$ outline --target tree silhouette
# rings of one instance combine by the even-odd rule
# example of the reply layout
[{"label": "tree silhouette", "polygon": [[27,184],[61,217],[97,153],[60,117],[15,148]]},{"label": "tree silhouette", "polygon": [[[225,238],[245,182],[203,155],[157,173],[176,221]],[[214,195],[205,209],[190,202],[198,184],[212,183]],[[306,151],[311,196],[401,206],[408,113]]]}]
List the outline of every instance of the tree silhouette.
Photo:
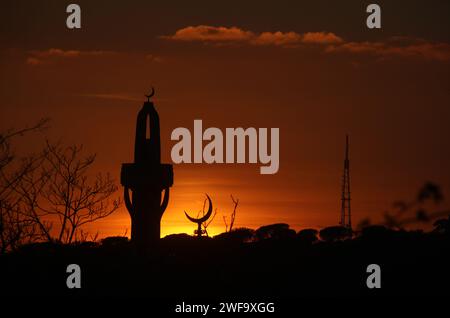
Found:
[{"label": "tree silhouette", "polygon": [[317,234],[318,236],[318,231],[315,229],[302,229],[304,230],[300,230],[297,234],[297,237],[301,242],[310,243],[316,242],[318,239]]},{"label": "tree silhouette", "polygon": [[[410,201],[405,201],[401,200],[393,202],[392,207],[392,211],[386,211],[383,215],[384,221],[380,224],[390,229],[403,229],[409,225],[420,223],[427,223],[440,218],[450,215],[450,210],[438,209],[436,208],[444,201],[444,196],[440,186],[432,182],[426,182],[419,190],[414,199]],[[357,227],[359,231],[372,225],[369,217],[361,220]]]},{"label": "tree silhouette", "polygon": [[319,234],[322,240],[326,241],[327,242],[334,242],[345,239],[351,237],[351,230],[345,227],[341,226],[330,226],[320,230]]},{"label": "tree silhouette", "polygon": [[384,212],[384,225],[390,228],[403,229],[405,226],[416,223],[425,223],[443,216],[450,214],[449,210],[440,211],[440,210],[429,211],[429,207],[428,203],[432,203],[436,206],[442,202],[444,198],[441,188],[437,184],[430,182],[426,182],[419,190],[414,200],[409,202],[401,201],[397,201],[392,204],[394,212]]},{"label": "tree silhouette", "polygon": [[233,228],[236,216],[236,213],[239,202],[239,199],[236,199],[232,196],[234,195],[230,195],[232,201],[234,205],[233,210],[230,216],[230,223],[228,224],[226,216],[224,214],[223,218],[225,225],[225,232],[231,232]]},{"label": "tree silhouette", "polygon": [[256,230],[255,234],[256,238],[260,241],[270,239],[276,239],[274,240],[283,239],[287,239],[295,237],[296,233],[295,230],[289,229],[289,225],[285,223],[275,223],[277,224],[272,224],[264,226],[262,226]]},{"label": "tree silhouette", "polygon": [[98,174],[91,180],[88,176],[89,169],[95,161],[95,155],[82,156],[82,146],[74,146],[64,147],[60,145],[52,145],[47,141],[39,167],[24,176],[20,182],[13,187],[16,192],[21,198],[21,210],[26,212],[26,220],[35,224],[45,238],[49,241],[54,241],[66,243],[70,243],[77,239],[77,235],[81,235],[81,239],[86,236],[85,232],[79,231],[83,225],[108,216],[119,208],[121,202],[120,198],[110,201],[110,197],[116,192],[117,187],[109,175]]},{"label": "tree silhouette", "polygon": [[23,198],[14,191],[14,187],[18,185],[23,179],[37,168],[42,160],[42,156],[38,155],[29,155],[25,157],[18,157],[14,152],[12,148],[12,141],[17,138],[32,132],[38,132],[46,129],[50,119],[42,119],[32,126],[19,129],[10,129],[0,133],[0,253],[2,254],[10,250],[14,250],[22,244],[35,241],[41,238],[41,234],[37,228],[35,223],[24,217],[24,211],[20,208]]},{"label": "tree silhouette", "polygon": [[255,231],[252,229],[243,227],[241,228],[236,228],[230,231],[221,233],[221,234],[215,236],[214,239],[219,240],[226,240],[231,242],[242,243],[248,242],[252,241],[255,234]]}]

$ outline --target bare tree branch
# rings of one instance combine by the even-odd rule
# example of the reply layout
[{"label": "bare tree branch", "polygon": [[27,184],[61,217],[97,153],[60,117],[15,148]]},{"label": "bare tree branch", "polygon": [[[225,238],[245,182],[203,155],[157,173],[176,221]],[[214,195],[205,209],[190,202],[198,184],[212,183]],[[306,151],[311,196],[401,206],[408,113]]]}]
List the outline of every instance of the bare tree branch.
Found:
[{"label": "bare tree branch", "polygon": [[233,228],[236,216],[237,208],[239,203],[239,199],[236,200],[233,196],[234,195],[230,195],[232,201],[234,205],[233,210],[230,216],[230,222],[228,225],[227,218],[224,214],[223,219],[226,229],[225,228],[225,232],[231,232],[232,228]]},{"label": "bare tree branch", "polygon": [[89,178],[89,169],[95,161],[95,155],[82,156],[82,146],[74,146],[64,147],[59,144],[53,145],[47,141],[38,170],[27,175],[14,189],[22,198],[23,211],[28,211],[26,215],[40,230],[48,241],[56,241],[66,243],[71,243],[79,237],[87,237],[85,232],[81,233],[81,227],[86,224],[107,217],[119,208],[121,202],[120,198],[110,200],[111,196],[117,191],[117,187],[109,175],[98,174],[93,178]]},{"label": "bare tree branch", "polygon": [[45,130],[50,119],[42,119],[32,126],[17,130],[11,129],[4,132],[0,132],[0,253],[4,253],[9,250],[14,250],[22,244],[35,241],[42,238],[42,232],[37,224],[31,218],[27,217],[27,212],[23,208],[24,199],[17,190],[21,188],[21,183],[26,181],[29,176],[37,169],[42,159],[42,155],[34,155],[18,159],[13,152],[11,142],[15,137],[22,136],[28,133]]}]

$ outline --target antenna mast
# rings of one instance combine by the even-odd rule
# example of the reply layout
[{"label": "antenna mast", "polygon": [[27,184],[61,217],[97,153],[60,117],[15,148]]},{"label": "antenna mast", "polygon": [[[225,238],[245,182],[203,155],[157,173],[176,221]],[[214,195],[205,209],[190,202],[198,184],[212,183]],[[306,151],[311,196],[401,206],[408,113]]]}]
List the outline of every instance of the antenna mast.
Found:
[{"label": "antenna mast", "polygon": [[342,182],[341,206],[341,212],[340,225],[347,228],[351,230],[351,211],[350,178],[349,155],[349,138],[346,134],[346,145],[344,165],[344,170]]}]

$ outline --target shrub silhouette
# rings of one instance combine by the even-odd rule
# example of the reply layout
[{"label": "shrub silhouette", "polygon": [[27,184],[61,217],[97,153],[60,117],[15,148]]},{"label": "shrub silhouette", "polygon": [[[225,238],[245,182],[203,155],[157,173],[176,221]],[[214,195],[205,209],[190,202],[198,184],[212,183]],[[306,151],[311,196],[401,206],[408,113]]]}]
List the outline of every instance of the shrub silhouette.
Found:
[{"label": "shrub silhouette", "polygon": [[295,237],[296,233],[295,230],[289,229],[289,225],[285,223],[278,223],[274,224],[263,226],[257,229],[255,233],[256,239],[260,241],[262,240],[271,239],[277,240],[282,239],[287,239]]},{"label": "shrub silhouette", "polygon": [[[99,247],[91,247],[84,242],[80,244],[65,244],[49,242],[31,244],[0,257],[0,279],[2,288],[13,291],[15,296],[24,292],[24,286],[31,289],[33,296],[40,292],[45,295],[74,297],[73,291],[65,288],[64,270],[68,264],[74,263],[88,269],[82,275],[87,283],[76,294],[89,297],[126,295],[132,297],[171,297],[176,300],[189,295],[208,297],[216,295],[270,295],[291,300],[293,295],[301,297],[334,297],[342,295],[373,297],[373,293],[364,292],[365,284],[361,277],[367,265],[373,262],[389,268],[387,278],[392,285],[382,288],[383,295],[394,297],[399,294],[409,296],[418,295],[447,296],[438,289],[446,286],[450,276],[448,270],[450,263],[444,251],[448,250],[449,241],[446,236],[437,233],[432,235],[418,231],[393,230],[382,226],[370,226],[363,229],[359,237],[351,240],[347,229],[340,227],[330,227],[319,232],[313,229],[304,229],[295,234],[287,225],[281,223],[261,227],[258,231],[260,241],[242,243],[248,239],[256,239],[256,232],[250,229],[242,228],[210,238],[199,239],[187,234],[175,234],[164,237],[151,253],[142,257],[126,237],[117,236],[105,238]],[[448,222],[436,222],[436,229],[446,229]],[[319,238],[330,243],[311,244]],[[418,278],[410,282],[409,277]]]},{"label": "shrub silhouette", "polygon": [[230,230],[232,231],[222,233],[214,237],[215,240],[225,240],[233,242],[240,243],[250,242],[254,238],[255,232],[253,229],[246,228],[242,227],[244,228],[238,228]]},{"label": "shrub silhouette", "polygon": [[315,229],[302,229],[304,230],[300,230],[297,234],[297,239],[301,242],[307,243],[310,244],[317,241],[318,239],[317,234],[318,236],[318,231]]},{"label": "shrub silhouette", "polygon": [[110,236],[112,237],[107,237],[101,240],[101,242],[102,246],[107,247],[117,247],[126,245],[130,242],[129,241],[128,237],[122,236]]},{"label": "shrub silhouette", "polygon": [[185,233],[179,233],[175,234],[170,234],[164,237],[163,240],[166,241],[173,241],[188,240],[192,240],[193,238],[194,237],[190,235]]},{"label": "shrub silhouette", "polygon": [[332,227],[327,227],[319,231],[320,238],[324,241],[329,242],[334,242],[348,238],[351,236],[351,230],[348,229],[342,226],[330,226]]},{"label": "shrub silhouette", "polygon": [[382,225],[369,225],[371,226],[364,227],[361,231],[360,236],[365,239],[376,240],[385,240],[392,237],[394,233],[394,231]]}]

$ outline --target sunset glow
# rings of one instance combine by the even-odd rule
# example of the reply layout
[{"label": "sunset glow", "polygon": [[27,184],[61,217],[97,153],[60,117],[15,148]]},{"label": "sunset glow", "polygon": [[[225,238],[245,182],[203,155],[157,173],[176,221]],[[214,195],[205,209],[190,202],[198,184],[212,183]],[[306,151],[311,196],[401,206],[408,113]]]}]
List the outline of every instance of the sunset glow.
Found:
[{"label": "sunset glow", "polygon": [[[120,163],[132,161],[136,115],[145,99],[144,95],[152,85],[157,89],[154,102],[161,119],[162,162],[172,163],[170,152],[176,142],[170,140],[171,133],[177,126],[192,129],[194,120],[202,119],[204,127],[217,127],[223,131],[228,127],[280,127],[280,169],[275,175],[261,175],[254,164],[174,164],[175,177],[168,208],[162,219],[162,235],[183,232],[192,234],[195,226],[184,217],[184,210],[194,213],[201,209],[205,192],[211,196],[218,214],[207,231],[212,235],[225,231],[223,217],[232,213],[230,195],[240,199],[234,226],[256,228],[265,224],[284,222],[296,230],[334,225],[339,221],[341,182],[345,135],[350,134],[353,222],[356,226],[361,219],[381,220],[383,212],[390,209],[392,202],[413,197],[425,181],[432,180],[441,185],[445,193],[449,191],[450,169],[439,169],[450,160],[449,141],[439,137],[449,135],[449,68],[450,50],[445,34],[438,32],[430,39],[424,34],[399,37],[400,30],[391,25],[390,32],[363,34],[326,20],[318,26],[298,17],[281,19],[284,23],[273,27],[261,22],[246,23],[242,20],[208,22],[191,19],[176,22],[169,7],[160,4],[159,15],[166,18],[154,23],[144,23],[147,9],[124,16],[120,27],[112,23],[121,12],[115,7],[113,14],[94,19],[88,17],[103,10],[94,4],[86,3],[86,25],[78,34],[54,26],[60,22],[48,11],[42,19],[53,32],[49,38],[28,19],[15,26],[18,38],[27,37],[27,41],[18,42],[11,39],[2,43],[1,60],[2,103],[0,121],[1,127],[24,126],[46,116],[52,117],[50,127],[46,133],[49,139],[67,144],[83,144],[86,153],[97,153],[95,172],[110,173],[119,184]],[[102,236],[130,234],[130,219],[125,207],[121,207],[116,213],[88,229]],[[45,138],[41,135],[25,137],[16,144],[17,151],[26,153],[38,150]],[[120,185],[117,197],[124,195]]]}]

